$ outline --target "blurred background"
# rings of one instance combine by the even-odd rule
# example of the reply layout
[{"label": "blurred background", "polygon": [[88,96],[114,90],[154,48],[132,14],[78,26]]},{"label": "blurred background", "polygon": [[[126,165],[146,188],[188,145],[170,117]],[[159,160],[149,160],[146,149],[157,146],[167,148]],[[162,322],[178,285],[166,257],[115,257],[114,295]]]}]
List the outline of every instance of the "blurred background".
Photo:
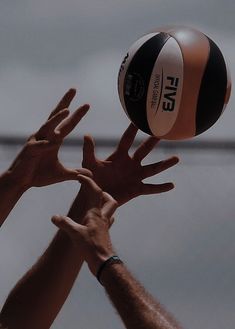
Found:
[{"label": "blurred background", "polygon": [[[91,110],[61,149],[60,157],[65,164],[75,167],[81,165],[81,142],[84,134],[92,134],[96,140],[98,157],[104,158],[112,152],[120,136],[130,122],[121,108],[117,93],[117,75],[121,61],[130,45],[147,31],[159,26],[171,24],[192,26],[204,32],[218,44],[226,58],[233,78],[235,73],[234,1],[152,0],[117,0],[113,3],[103,0],[67,0],[15,1],[11,0],[0,2],[0,95],[1,105],[0,128],[0,170],[6,170],[27,137],[41,125],[62,95],[71,87],[77,88],[78,94],[70,109],[73,110],[83,102],[91,104]],[[235,249],[234,193],[235,189],[235,128],[234,95],[232,94],[228,107],[218,122],[208,131],[193,140],[180,142],[161,142],[158,148],[146,159],[145,163],[157,162],[173,154],[180,156],[181,164],[148,181],[157,182],[173,181],[177,187],[172,191],[161,195],[140,197],[118,209],[116,222],[111,231],[112,237],[117,250],[130,269],[152,294],[187,328],[228,329],[235,327],[235,267],[234,263]],[[16,282],[44,251],[56,230],[50,222],[51,216],[56,213],[65,214],[78,189],[77,182],[67,182],[39,189],[32,189],[24,195],[10,215],[0,232],[0,299],[1,305]],[[109,328],[118,329],[124,328],[103,290],[84,266],[65,305],[53,325],[52,329],[69,328]],[[137,140],[142,141],[147,135],[139,133]]]}]

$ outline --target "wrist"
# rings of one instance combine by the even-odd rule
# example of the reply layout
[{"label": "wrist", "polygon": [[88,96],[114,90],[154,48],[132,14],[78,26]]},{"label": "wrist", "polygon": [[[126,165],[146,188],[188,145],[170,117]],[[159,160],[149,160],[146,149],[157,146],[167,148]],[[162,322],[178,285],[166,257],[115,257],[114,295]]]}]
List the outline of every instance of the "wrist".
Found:
[{"label": "wrist", "polygon": [[97,273],[104,262],[105,262],[111,257],[117,254],[111,249],[107,250],[102,252],[103,253],[98,253],[94,255],[88,259],[87,260],[88,266],[90,269],[90,270],[94,276],[97,276]]},{"label": "wrist", "polygon": [[96,275],[97,280],[103,285],[102,281],[102,277],[105,276],[105,272],[109,270],[109,268],[117,264],[123,264],[122,260],[116,255],[112,255],[101,264],[98,269]]},{"label": "wrist", "polygon": [[1,181],[4,185],[6,189],[11,188],[9,189],[14,190],[22,194],[26,191],[29,187],[24,184],[22,177],[20,177],[13,171],[9,169],[1,175]]}]

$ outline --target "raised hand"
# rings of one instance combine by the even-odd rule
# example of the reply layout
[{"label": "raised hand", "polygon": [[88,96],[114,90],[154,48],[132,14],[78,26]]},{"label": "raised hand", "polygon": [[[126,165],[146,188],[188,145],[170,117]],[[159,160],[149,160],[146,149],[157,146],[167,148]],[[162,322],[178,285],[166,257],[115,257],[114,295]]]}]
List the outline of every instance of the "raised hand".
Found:
[{"label": "raised hand", "polygon": [[174,187],[173,183],[155,184],[148,184],[143,182],[144,179],[155,175],[175,165],[179,161],[178,157],[174,156],[162,161],[146,165],[141,165],[142,160],[151,152],[159,141],[156,137],[149,137],[136,149],[132,156],[128,154],[133,143],[138,130],[133,124],[130,124],[126,131],[124,133],[115,151],[105,160],[98,159],[95,155],[95,147],[94,142],[91,136],[84,136],[83,159],[83,167],[92,171],[94,180],[103,190],[108,192],[118,202],[119,206],[140,195],[149,194],[155,194],[165,192],[170,190]]},{"label": "raised hand", "polygon": [[89,109],[89,105],[86,104],[78,108],[75,112],[70,115],[68,108],[76,93],[76,89],[70,89],[62,98],[47,120],[36,133],[31,136],[11,166],[8,171],[16,181],[20,179],[26,189],[35,186],[43,186],[52,184],[67,180],[77,180],[77,175],[80,173],[86,175],[91,175],[88,169],[70,169],[65,167],[58,159],[58,152],[65,137],[73,130]]},{"label": "raised hand", "polygon": [[101,263],[114,254],[108,231],[113,221],[113,215],[117,207],[117,203],[109,194],[102,191],[92,179],[79,174],[78,179],[81,183],[84,194],[89,201],[86,206],[86,211],[84,214],[84,218],[79,222],[83,225],[77,223],[68,217],[62,216],[53,216],[52,221],[56,226],[66,232],[70,237],[78,249],[79,254],[82,255],[87,262],[93,274],[96,274],[97,270]]}]

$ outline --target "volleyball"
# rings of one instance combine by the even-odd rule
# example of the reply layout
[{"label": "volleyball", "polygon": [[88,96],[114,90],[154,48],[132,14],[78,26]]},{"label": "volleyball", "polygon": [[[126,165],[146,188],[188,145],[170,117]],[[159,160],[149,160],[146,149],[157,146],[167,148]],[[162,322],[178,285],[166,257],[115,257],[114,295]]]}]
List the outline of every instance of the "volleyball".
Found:
[{"label": "volleyball", "polygon": [[229,100],[231,89],[231,81],[228,69],[223,54],[215,42],[202,32],[188,27],[164,27],[146,34],[139,39],[131,46],[123,60],[119,70],[118,79],[118,92],[121,104],[129,118],[139,129],[150,135],[169,140],[177,140],[191,138],[208,130],[219,118],[223,112]]}]

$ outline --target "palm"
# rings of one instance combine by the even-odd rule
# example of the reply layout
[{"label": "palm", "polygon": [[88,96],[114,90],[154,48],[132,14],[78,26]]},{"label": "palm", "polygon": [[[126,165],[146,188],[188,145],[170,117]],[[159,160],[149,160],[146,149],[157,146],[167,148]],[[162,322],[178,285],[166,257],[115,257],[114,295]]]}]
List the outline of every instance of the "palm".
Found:
[{"label": "palm", "polygon": [[123,155],[115,154],[112,159],[113,160],[99,161],[97,164],[97,169],[93,171],[94,178],[99,186],[109,193],[121,204],[138,195],[139,188],[141,187],[141,165],[137,162],[132,159],[129,155]]},{"label": "palm", "polygon": [[145,178],[155,175],[179,162],[177,157],[173,157],[163,161],[144,166],[141,165],[141,161],[148,155],[158,142],[158,139],[154,137],[150,137],[138,147],[131,157],[128,152],[133,142],[137,132],[137,128],[132,125],[130,125],[123,135],[116,150],[105,160],[100,160],[95,157],[93,140],[90,136],[85,137],[84,146],[84,152],[83,167],[84,167],[92,171],[94,180],[105,191],[106,191],[114,197],[120,205],[139,195],[165,192],[173,188],[173,183],[157,184],[146,184],[142,182]]},{"label": "palm", "polygon": [[[30,167],[33,169],[32,173],[31,182],[33,186],[43,186],[53,184],[53,183],[62,181],[66,179],[69,179],[69,170],[63,166],[60,162],[58,158],[58,147],[56,146],[51,150],[50,151],[46,150],[43,154],[38,154],[38,156],[34,158],[34,168]],[[70,176],[72,179],[74,171],[71,171],[71,176]]]}]

